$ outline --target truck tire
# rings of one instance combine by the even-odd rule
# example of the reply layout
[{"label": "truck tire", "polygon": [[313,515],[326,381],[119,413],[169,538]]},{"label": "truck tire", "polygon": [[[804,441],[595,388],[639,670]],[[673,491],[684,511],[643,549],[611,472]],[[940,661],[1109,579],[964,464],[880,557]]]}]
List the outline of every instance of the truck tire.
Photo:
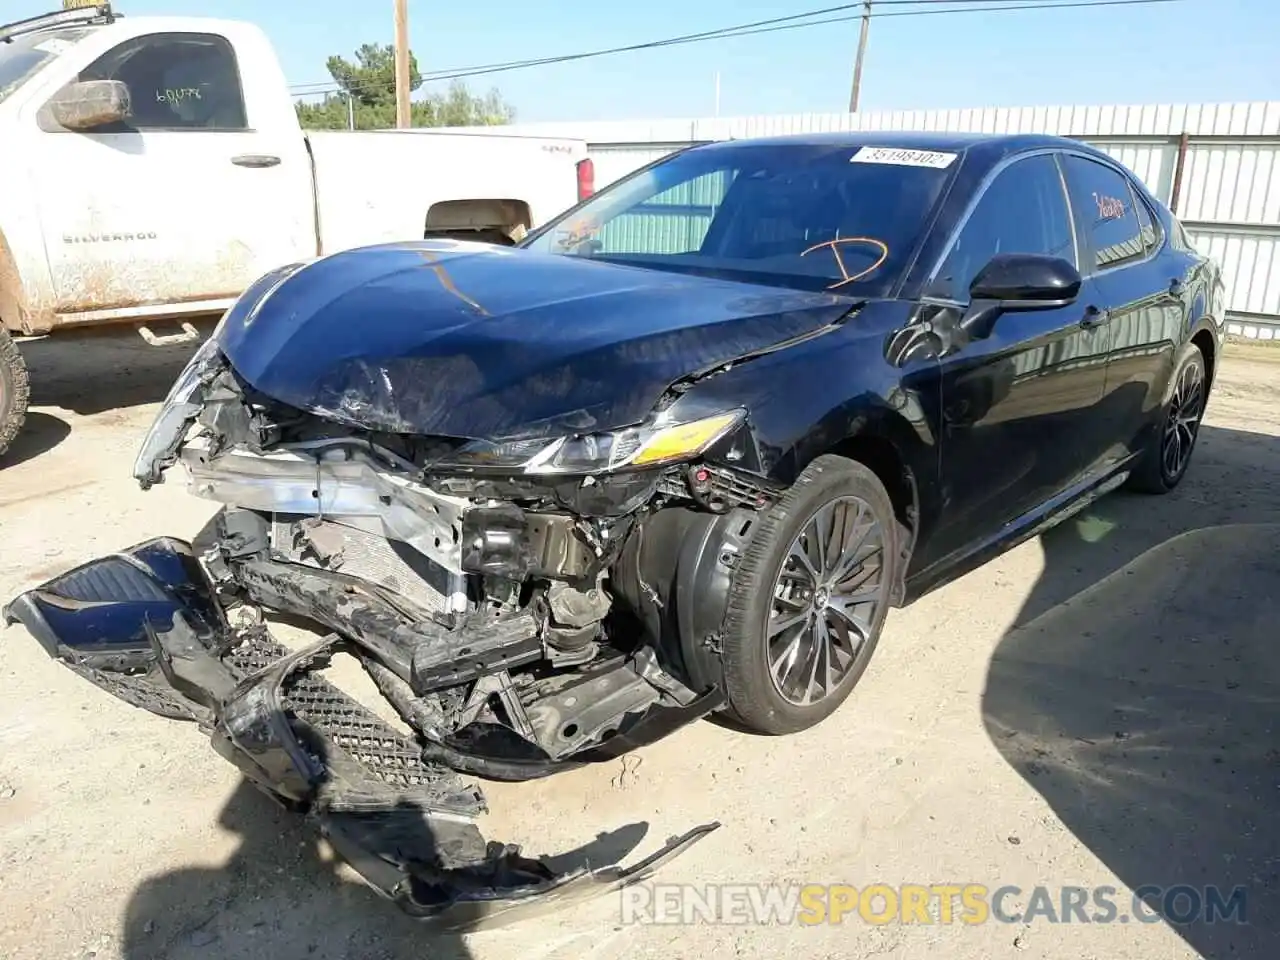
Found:
[{"label": "truck tire", "polygon": [[0,458],[4,455],[25,421],[29,397],[29,384],[27,370],[16,344],[5,329],[0,328]]}]

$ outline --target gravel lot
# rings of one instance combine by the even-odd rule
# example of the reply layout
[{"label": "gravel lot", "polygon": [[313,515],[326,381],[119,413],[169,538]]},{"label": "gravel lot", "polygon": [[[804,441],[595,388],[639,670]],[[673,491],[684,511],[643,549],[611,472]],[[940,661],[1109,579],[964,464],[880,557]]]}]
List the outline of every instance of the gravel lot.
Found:
[{"label": "gravel lot", "polygon": [[[1035,885],[1115,886],[1121,914],[1128,914],[1128,891],[1143,884],[1247,887],[1247,924],[1087,923],[884,924],[622,926],[617,899],[606,898],[570,914],[462,939],[430,937],[366,889],[304,827],[241,782],[195,729],[144,714],[101,693],[45,657],[19,627],[0,634],[0,956],[7,958],[360,958],[868,957],[1047,958],[1062,960],[1280,956],[1280,708],[1280,484],[1280,350],[1234,347],[1224,361],[1191,473],[1176,495],[1157,499],[1121,494],[890,618],[879,653],[853,700],[820,728],[786,739],[759,739],[702,722],[622,763],[523,785],[488,785],[487,835],[524,843],[528,852],[560,852],[622,827],[601,842],[642,855],[673,834],[715,818],[725,826],[662,873],[673,882],[1017,885],[1005,909],[1022,909]],[[144,495],[128,477],[136,443],[189,350],[148,348],[130,336],[28,345],[35,404],[29,427],[0,469],[0,602],[82,560],[158,534],[193,535],[213,510],[172,482]]]}]

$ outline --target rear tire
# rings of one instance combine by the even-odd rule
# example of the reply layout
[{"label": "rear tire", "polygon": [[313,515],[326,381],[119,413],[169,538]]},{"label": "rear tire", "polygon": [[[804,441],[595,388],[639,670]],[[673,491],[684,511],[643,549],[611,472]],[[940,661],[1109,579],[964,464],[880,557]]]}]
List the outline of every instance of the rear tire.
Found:
[{"label": "rear tire", "polygon": [[0,327],[0,458],[4,455],[24,424],[29,400],[29,381],[26,367],[15,342],[4,329]]},{"label": "rear tire", "polygon": [[760,733],[777,735],[797,732],[817,724],[836,710],[856,686],[878,643],[901,559],[898,544],[899,529],[889,495],[877,476],[863,464],[827,454],[810,463],[781,501],[765,514],[743,556],[730,591],[721,649],[729,711],[743,726]]},{"label": "rear tire", "polygon": [[1162,412],[1158,428],[1152,433],[1138,465],[1128,480],[1129,489],[1139,492],[1158,495],[1169,493],[1179,485],[1188,469],[1198,436],[1208,394],[1205,357],[1197,346],[1189,346],[1175,368],[1172,380],[1172,393]]}]

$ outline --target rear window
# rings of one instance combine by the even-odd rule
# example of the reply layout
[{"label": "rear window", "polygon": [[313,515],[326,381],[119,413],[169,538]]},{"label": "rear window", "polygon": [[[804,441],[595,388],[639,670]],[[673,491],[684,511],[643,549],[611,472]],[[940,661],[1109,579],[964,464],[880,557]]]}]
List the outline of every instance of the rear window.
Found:
[{"label": "rear window", "polygon": [[777,143],[773,144],[720,144],[679,153],[615,184],[526,241],[526,248],[557,254],[588,257],[637,266],[863,296],[882,294],[896,281],[907,264],[960,157],[955,154],[892,148]]},{"label": "rear window", "polygon": [[1092,242],[1095,267],[1100,270],[1112,269],[1143,258],[1150,249],[1134,205],[1134,199],[1128,180],[1112,167],[1075,155],[1068,155],[1064,158],[1068,184],[1072,201]]}]

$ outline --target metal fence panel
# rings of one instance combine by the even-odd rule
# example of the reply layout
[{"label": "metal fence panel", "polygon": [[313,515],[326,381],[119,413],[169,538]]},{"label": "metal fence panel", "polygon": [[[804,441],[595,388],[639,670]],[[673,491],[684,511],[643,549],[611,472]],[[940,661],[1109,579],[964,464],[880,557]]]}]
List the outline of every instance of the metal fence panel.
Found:
[{"label": "metal fence panel", "polygon": [[1234,231],[1205,229],[1188,229],[1189,233],[1197,248],[1223,265],[1225,281],[1230,292],[1229,306],[1231,311],[1255,323],[1262,322],[1269,317],[1280,318],[1280,230],[1269,235],[1245,230]]},{"label": "metal fence panel", "polygon": [[1179,215],[1190,221],[1266,225],[1280,224],[1280,176],[1272,176],[1280,171],[1280,142],[1243,142],[1197,144],[1189,148],[1185,164],[1183,200],[1179,208]]},{"label": "metal fence panel", "polygon": [[610,149],[609,145],[593,145],[589,152],[593,161],[596,187],[600,189],[616,181],[626,175],[680,148],[679,144],[673,145],[649,145],[629,146]]}]

